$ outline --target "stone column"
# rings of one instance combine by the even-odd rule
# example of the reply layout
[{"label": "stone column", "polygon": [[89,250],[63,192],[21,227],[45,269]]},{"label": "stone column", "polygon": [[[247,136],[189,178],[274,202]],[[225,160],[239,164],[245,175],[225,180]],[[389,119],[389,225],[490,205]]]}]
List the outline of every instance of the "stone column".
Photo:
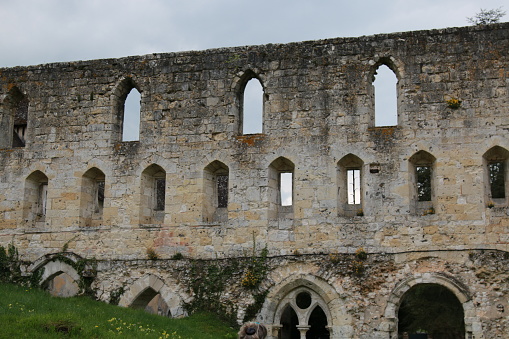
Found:
[{"label": "stone column", "polygon": [[307,325],[302,325],[300,326],[296,326],[300,333],[300,338],[302,339],[306,339],[306,334],[308,330],[309,330],[311,326]]},{"label": "stone column", "polygon": [[268,338],[266,339],[277,339],[279,335],[279,332],[282,327],[282,325],[280,324],[272,324],[274,325],[269,325],[267,329],[268,331]]}]

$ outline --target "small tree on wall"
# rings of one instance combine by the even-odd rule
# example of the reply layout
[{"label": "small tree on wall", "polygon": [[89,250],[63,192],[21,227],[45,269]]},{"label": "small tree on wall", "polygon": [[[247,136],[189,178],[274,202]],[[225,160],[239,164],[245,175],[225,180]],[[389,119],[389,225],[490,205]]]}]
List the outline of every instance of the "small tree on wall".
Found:
[{"label": "small tree on wall", "polygon": [[500,19],[505,16],[506,12],[502,10],[502,6],[498,8],[489,10],[481,9],[480,12],[476,13],[476,15],[472,17],[467,17],[467,20],[470,24],[475,25],[484,25],[489,24],[496,23],[500,22]]}]

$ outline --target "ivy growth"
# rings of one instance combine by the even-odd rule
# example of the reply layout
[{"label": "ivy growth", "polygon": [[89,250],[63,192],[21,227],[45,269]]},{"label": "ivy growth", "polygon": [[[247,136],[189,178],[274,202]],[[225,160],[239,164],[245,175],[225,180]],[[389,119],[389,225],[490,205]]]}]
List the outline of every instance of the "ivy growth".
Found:
[{"label": "ivy growth", "polygon": [[248,259],[247,266],[245,270],[244,276],[241,283],[244,288],[251,289],[256,289],[259,285],[265,278],[267,274],[267,259],[268,251],[266,247],[261,251],[259,258],[254,255]]},{"label": "ivy growth", "polygon": [[268,290],[257,294],[253,294],[253,297],[255,302],[247,307],[245,313],[245,315],[243,321],[244,322],[254,319],[262,307],[268,293]]},{"label": "ivy growth", "polygon": [[368,256],[364,249],[361,247],[356,250],[355,254],[355,258],[351,263],[350,267],[353,275],[358,277],[362,276],[365,270],[365,260],[366,260]]},{"label": "ivy growth", "polygon": [[265,279],[267,272],[267,259],[268,251],[267,247],[263,248],[259,257],[257,257],[256,252],[256,239],[253,231],[253,245],[252,254],[250,258],[248,258],[247,266],[244,271],[244,276],[241,283],[244,288],[250,289],[254,289]]},{"label": "ivy growth", "polygon": [[125,290],[125,286],[122,286],[114,290],[110,293],[110,298],[109,303],[113,305],[118,305],[120,300],[120,297],[124,294]]},{"label": "ivy growth", "polygon": [[221,297],[227,287],[234,283],[234,279],[238,274],[240,268],[238,260],[232,259],[224,262],[214,261],[192,261],[189,274],[191,278],[189,288],[194,295],[193,301],[185,305],[186,310],[190,313],[197,311],[208,311],[216,314],[229,323],[236,326],[234,304],[226,305],[221,301]]},{"label": "ivy growth", "polygon": [[[86,295],[92,297],[96,296],[91,287],[91,283],[92,284],[97,271],[97,261],[95,258],[89,259],[80,259],[76,261],[76,262],[66,256],[62,253],[58,253],[50,259],[51,262],[59,261],[65,263],[74,268],[80,277],[79,281],[77,281],[78,286],[80,289],[80,294]],[[31,285],[36,286],[40,284],[40,280],[43,274],[44,267],[40,267],[40,268],[33,272],[31,279]]]},{"label": "ivy growth", "polygon": [[6,249],[2,246],[0,246],[0,281],[5,282],[15,282],[13,283],[21,282],[22,279],[20,267],[19,256],[18,251],[14,245],[11,242]]},{"label": "ivy growth", "polygon": [[224,320],[228,322],[233,326],[237,326],[236,320],[236,315],[237,307],[232,302],[227,303],[223,297],[227,293],[230,286],[235,286],[240,282],[243,287],[251,292],[255,302],[247,307],[245,315],[245,319],[253,319],[262,307],[268,292],[257,289],[266,277],[268,272],[268,251],[266,247],[261,250],[259,256],[257,253],[255,237],[253,233],[253,244],[252,255],[242,259],[238,258],[211,261],[199,260],[192,261],[188,272],[189,280],[189,290],[194,296],[193,300],[186,306],[187,311],[191,313],[198,310],[203,310],[212,312],[217,314]]}]

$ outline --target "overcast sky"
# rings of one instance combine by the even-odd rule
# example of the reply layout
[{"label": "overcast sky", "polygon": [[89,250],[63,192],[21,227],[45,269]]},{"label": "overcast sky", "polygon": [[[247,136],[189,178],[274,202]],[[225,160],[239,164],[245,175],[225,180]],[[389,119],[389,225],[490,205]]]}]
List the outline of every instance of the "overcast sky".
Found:
[{"label": "overcast sky", "polygon": [[[95,59],[147,54],[157,52],[168,52],[271,43],[281,43],[338,37],[351,37],[383,33],[462,26],[467,26],[466,16],[472,16],[482,8],[487,9],[497,8],[505,4],[500,0],[369,0],[365,1],[343,0],[180,0],[0,0],[0,67],[38,64],[52,62]],[[501,21],[507,21],[507,14]]]}]

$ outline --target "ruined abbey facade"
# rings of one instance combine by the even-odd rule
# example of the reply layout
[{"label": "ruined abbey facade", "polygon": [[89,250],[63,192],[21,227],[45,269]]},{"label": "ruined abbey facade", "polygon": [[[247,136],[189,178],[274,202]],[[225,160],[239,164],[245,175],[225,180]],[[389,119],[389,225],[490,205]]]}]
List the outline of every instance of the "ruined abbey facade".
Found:
[{"label": "ruined abbey facade", "polygon": [[[67,284],[70,295],[79,292],[84,274],[96,298],[108,302],[117,297],[119,305],[144,307],[157,296],[166,316],[185,316],[186,308],[197,296],[190,267],[199,262],[225,264],[230,260],[263,261],[263,265],[238,265],[217,299],[241,321],[258,301],[253,317],[267,325],[272,338],[398,338],[403,298],[418,286],[445,288],[460,305],[460,321],[465,338],[504,338],[509,332],[509,175],[509,23],[284,44],[217,49],[0,69],[0,244],[18,247],[24,276],[38,272],[43,286]],[[380,67],[388,67],[397,80],[395,122],[378,127],[374,80]],[[125,100],[135,88],[140,93],[139,136],[133,141],[124,141]],[[245,90],[251,81],[261,83],[259,129],[248,133]],[[73,262],[95,258],[94,269],[80,270]]]}]

